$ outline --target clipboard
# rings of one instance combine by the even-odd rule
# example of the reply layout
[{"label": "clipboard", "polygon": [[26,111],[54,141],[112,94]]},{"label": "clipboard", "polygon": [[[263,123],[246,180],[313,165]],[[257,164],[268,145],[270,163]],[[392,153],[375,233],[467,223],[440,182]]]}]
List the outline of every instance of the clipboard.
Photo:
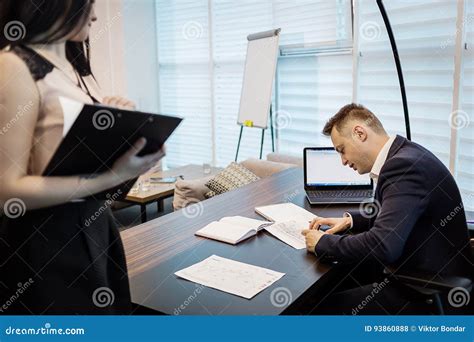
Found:
[{"label": "clipboard", "polygon": [[[137,155],[142,156],[154,153],[158,151],[181,123],[183,118],[176,116],[139,112],[98,105],[81,104],[82,108],[43,172],[43,176],[64,176],[81,175],[90,176],[104,172],[110,169],[115,161],[127,151],[141,137],[147,138],[146,147]],[[117,193],[120,188],[120,196],[113,196],[116,200],[125,198],[136,181],[137,178],[129,180],[114,188],[91,196],[95,199],[109,199],[112,193]]]}]

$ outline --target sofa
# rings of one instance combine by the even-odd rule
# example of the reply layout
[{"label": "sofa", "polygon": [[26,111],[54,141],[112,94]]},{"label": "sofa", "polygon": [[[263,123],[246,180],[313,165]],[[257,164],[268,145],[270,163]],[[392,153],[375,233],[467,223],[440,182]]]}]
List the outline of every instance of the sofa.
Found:
[{"label": "sofa", "polygon": [[[276,153],[271,153],[267,155],[267,160],[263,160],[250,158],[239,163],[260,178],[265,178],[282,171],[291,168],[304,166],[302,158]],[[209,192],[210,190],[205,184],[215,176],[204,177],[204,178],[189,180],[178,180],[175,184],[175,189],[173,203],[174,210],[178,210],[195,203],[202,201],[206,199],[205,194]]]}]

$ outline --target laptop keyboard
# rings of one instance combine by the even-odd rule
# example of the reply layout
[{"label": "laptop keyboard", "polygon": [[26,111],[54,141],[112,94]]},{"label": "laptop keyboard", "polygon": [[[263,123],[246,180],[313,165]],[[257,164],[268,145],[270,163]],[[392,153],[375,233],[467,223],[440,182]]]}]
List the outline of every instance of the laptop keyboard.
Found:
[{"label": "laptop keyboard", "polygon": [[311,197],[320,198],[368,198],[372,197],[374,191],[370,190],[346,190],[336,191],[332,190],[334,191],[308,191],[308,195]]}]

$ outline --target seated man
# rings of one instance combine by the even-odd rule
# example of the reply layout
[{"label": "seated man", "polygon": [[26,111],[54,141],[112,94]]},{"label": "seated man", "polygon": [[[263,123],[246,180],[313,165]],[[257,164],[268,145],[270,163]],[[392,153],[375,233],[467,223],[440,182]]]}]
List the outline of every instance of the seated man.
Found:
[{"label": "seated man", "polygon": [[[437,157],[423,147],[400,136],[389,137],[376,116],[362,105],[350,104],[345,106],[327,122],[322,133],[331,137],[335,149],[340,153],[343,164],[362,174],[369,173],[376,185],[374,204],[361,204],[359,212],[346,213],[343,218],[316,218],[303,233],[306,237],[307,249],[321,257],[329,257],[344,262],[354,263],[353,267],[371,260],[379,265],[404,274],[421,273],[436,276],[460,276],[471,277],[473,267],[465,214],[459,190],[450,172]],[[329,311],[320,313],[341,313],[354,314],[354,310],[374,289],[373,278],[368,286],[363,286],[360,279],[355,281],[355,288],[334,289],[319,306]],[[384,285],[371,302],[356,312],[373,314],[400,313],[409,308],[408,290],[392,283]],[[330,229],[325,233],[318,229],[323,225],[329,225]],[[377,281],[389,281],[381,271]],[[318,313],[317,307],[313,312]]]}]

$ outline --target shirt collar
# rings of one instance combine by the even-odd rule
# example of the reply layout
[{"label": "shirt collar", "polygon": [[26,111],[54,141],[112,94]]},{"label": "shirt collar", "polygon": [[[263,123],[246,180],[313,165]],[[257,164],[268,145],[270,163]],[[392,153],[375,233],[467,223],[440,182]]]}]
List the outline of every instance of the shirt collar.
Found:
[{"label": "shirt collar", "polygon": [[377,182],[380,174],[380,172],[387,158],[390,149],[396,137],[392,136],[393,137],[389,137],[389,139],[384,145],[377,156],[377,157],[372,168],[370,172],[370,177],[375,181],[373,182]]}]

